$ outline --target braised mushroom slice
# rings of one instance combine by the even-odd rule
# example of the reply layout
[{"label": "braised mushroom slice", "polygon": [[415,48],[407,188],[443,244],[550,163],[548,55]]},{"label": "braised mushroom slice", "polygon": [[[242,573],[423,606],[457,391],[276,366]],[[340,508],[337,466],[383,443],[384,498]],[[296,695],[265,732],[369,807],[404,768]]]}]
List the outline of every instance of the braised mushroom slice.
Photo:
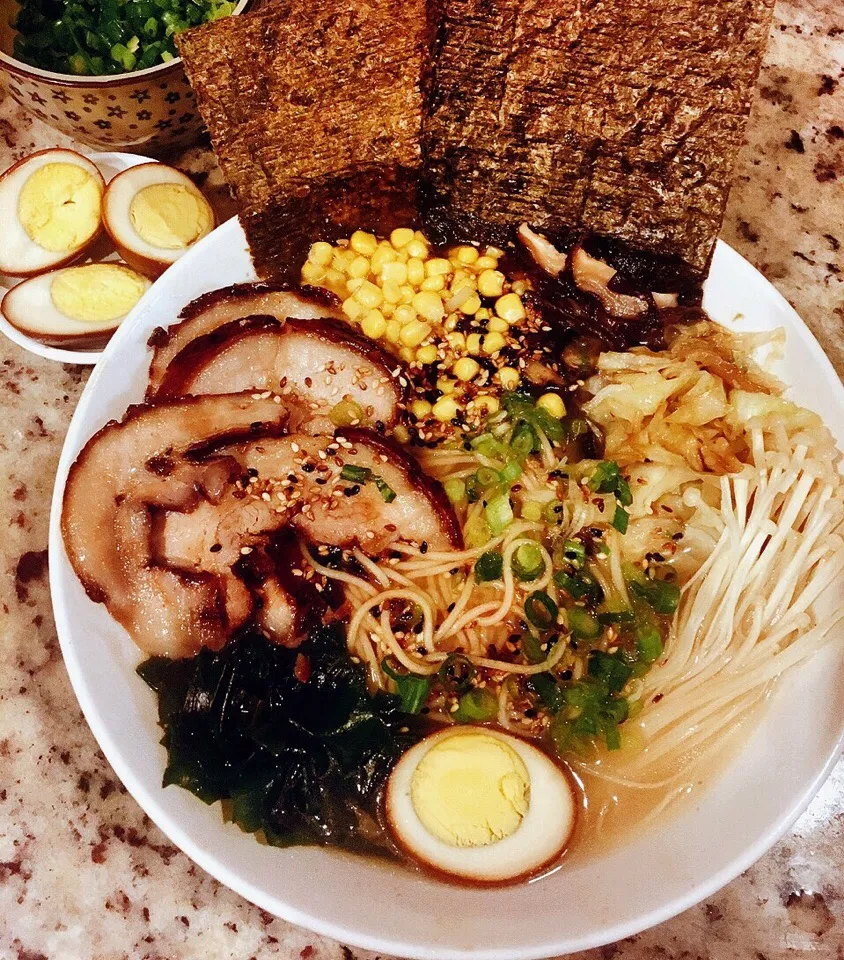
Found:
[{"label": "braised mushroom slice", "polygon": [[281,320],[294,316],[304,319],[324,317],[342,319],[339,300],[330,292],[314,287],[295,288],[285,285],[258,282],[234,285],[204,294],[187,305],[181,313],[178,321],[167,329],[157,328],[150,338],[149,345],[154,349],[149,374],[148,399],[155,395],[170,363],[193,339],[209,333],[221,326],[244,317],[255,315],[269,315]]},{"label": "braised mushroom slice", "polygon": [[254,316],[232,321],[192,340],[170,363],[159,386],[157,396],[168,397],[269,389],[282,394],[291,412],[290,429],[316,433],[332,433],[336,426],[353,424],[393,426],[398,419],[407,384],[397,361],[366,338],[357,335],[348,325],[330,320],[289,318],[283,322],[269,316]]},{"label": "braised mushroom slice", "polygon": [[89,440],[70,469],[64,493],[61,530],[70,562],[91,599],[102,602],[145,651],[183,657],[204,645],[219,646],[228,633],[224,596],[215,577],[207,571],[168,569],[153,561],[151,543],[153,528],[150,504],[159,509],[189,511],[201,502],[218,501],[231,484],[231,468],[218,460],[194,465],[184,459],[184,454],[204,448],[207,444],[246,439],[261,430],[264,434],[282,430],[286,415],[284,408],[270,400],[254,400],[249,396],[234,395],[188,399],[154,406],[142,405],[130,408],[122,422],[111,421]]}]

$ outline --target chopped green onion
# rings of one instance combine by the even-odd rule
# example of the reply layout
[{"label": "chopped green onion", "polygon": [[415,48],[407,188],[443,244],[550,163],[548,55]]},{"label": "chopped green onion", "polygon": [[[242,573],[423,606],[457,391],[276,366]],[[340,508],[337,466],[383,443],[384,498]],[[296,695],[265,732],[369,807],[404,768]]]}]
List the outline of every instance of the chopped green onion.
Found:
[{"label": "chopped green onion", "polygon": [[592,604],[598,603],[602,598],[603,594],[599,584],[589,574],[571,575],[563,571],[557,571],[554,575],[555,583],[575,600],[585,599]]},{"label": "chopped green onion", "polygon": [[381,663],[381,667],[384,673],[394,681],[403,711],[412,714],[418,713],[424,705],[430,692],[431,682],[429,677],[416,675],[409,673],[400,673],[391,667],[388,658],[384,658]]},{"label": "chopped green onion", "polygon": [[498,483],[499,475],[497,471],[488,467],[480,467],[476,473],[476,477],[478,485],[483,488],[490,487]]},{"label": "chopped green onion", "polygon": [[629,515],[625,509],[619,504],[616,507],[612,521],[612,525],[616,530],[622,534],[626,534],[629,523]]},{"label": "chopped green onion", "polygon": [[349,482],[362,483],[368,482],[372,476],[372,472],[369,468],[351,464],[345,464],[342,468],[340,475],[341,479]]},{"label": "chopped green onion", "polygon": [[474,688],[461,696],[458,703],[458,709],[450,715],[455,721],[461,723],[482,722],[489,721],[498,715],[498,699],[491,691],[485,688]]},{"label": "chopped green onion", "polygon": [[562,708],[564,701],[562,689],[550,673],[542,673],[529,677],[526,681],[526,685],[552,713],[556,713]]},{"label": "chopped green onion", "polygon": [[498,474],[498,479],[501,484],[509,488],[519,479],[523,471],[521,465],[516,461],[512,461],[505,466]]},{"label": "chopped green onion", "polygon": [[636,644],[638,659],[648,664],[655,662],[662,655],[663,649],[662,639],[658,630],[654,625],[646,624],[637,628],[636,633]]},{"label": "chopped green onion", "polygon": [[585,610],[579,607],[574,607],[568,610],[568,623],[572,634],[578,639],[595,639],[601,635],[602,629],[601,625],[597,619]]},{"label": "chopped green onion", "polygon": [[585,566],[586,558],[586,548],[584,542],[577,540],[565,540],[563,547],[563,557],[576,568]]},{"label": "chopped green onion", "polygon": [[521,461],[525,460],[529,455],[538,449],[538,442],[535,431],[531,425],[521,421],[514,429],[510,442],[510,449],[515,457]]},{"label": "chopped green onion", "polygon": [[545,562],[540,548],[536,543],[522,543],[514,552],[511,563],[514,574],[522,581],[528,582],[539,578],[545,570]]},{"label": "chopped green onion", "polygon": [[626,607],[619,607],[615,608],[600,610],[596,613],[598,621],[603,624],[613,624],[634,622],[635,616],[633,610]]},{"label": "chopped green onion", "polygon": [[450,692],[464,693],[470,689],[476,672],[475,667],[467,657],[459,653],[452,653],[443,662],[438,671],[438,677],[444,688]]},{"label": "chopped green onion", "polygon": [[632,503],[632,497],[628,483],[621,473],[617,463],[613,461],[604,461],[598,464],[589,483],[590,489],[599,493],[611,493],[615,495],[621,505],[628,506]]},{"label": "chopped green onion", "polygon": [[453,504],[460,503],[466,499],[466,485],[464,481],[460,479],[451,479],[445,481],[443,485],[444,490],[449,500]]},{"label": "chopped green onion", "polygon": [[501,534],[504,530],[512,521],[514,516],[508,494],[500,494],[488,502],[484,512],[484,516],[494,536]]},{"label": "chopped green onion", "polygon": [[531,633],[525,633],[521,637],[519,642],[522,654],[529,663],[539,663],[546,659],[546,653],[542,651],[538,637]]},{"label": "chopped green onion", "polygon": [[489,525],[482,515],[477,514],[472,516],[468,519],[464,528],[464,540],[468,548],[473,548],[482,546],[491,539],[492,533]]},{"label": "chopped green onion", "polygon": [[397,493],[379,476],[374,476],[374,482],[382,497],[386,503],[391,503],[396,499]]},{"label": "chopped green onion", "polygon": [[542,517],[542,508],[541,504],[535,501],[529,501],[523,504],[521,511],[522,518],[534,522],[540,521]]},{"label": "chopped green onion", "polygon": [[634,594],[645,600],[656,612],[667,615],[673,614],[676,610],[679,603],[680,595],[679,587],[674,583],[665,581],[642,578],[641,580],[634,580],[630,585]]},{"label": "chopped green onion", "polygon": [[622,661],[619,656],[608,654],[599,650],[592,650],[589,655],[588,670],[589,675],[606,683],[610,693],[619,693],[630,679],[632,671],[630,666]]},{"label": "chopped green onion", "polygon": [[526,598],[524,605],[525,615],[528,621],[539,630],[549,630],[556,624],[558,613],[558,606],[545,591],[535,591]]},{"label": "chopped green onion", "polygon": [[503,569],[503,559],[501,553],[497,551],[487,551],[478,558],[475,564],[474,574],[477,582],[485,582],[497,580],[502,577]]}]

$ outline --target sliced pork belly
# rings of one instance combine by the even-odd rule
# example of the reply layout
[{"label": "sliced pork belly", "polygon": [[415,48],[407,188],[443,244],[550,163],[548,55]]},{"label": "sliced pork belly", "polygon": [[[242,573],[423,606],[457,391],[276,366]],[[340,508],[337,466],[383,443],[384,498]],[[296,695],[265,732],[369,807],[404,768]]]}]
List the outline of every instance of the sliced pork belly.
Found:
[{"label": "sliced pork belly", "polygon": [[186,306],[180,315],[179,321],[167,329],[157,328],[150,338],[149,344],[153,349],[149,375],[148,399],[156,394],[167,369],[173,359],[194,339],[212,332],[218,327],[251,315],[268,315],[280,320],[293,316],[305,319],[324,317],[342,319],[339,300],[330,292],[314,287],[294,288],[285,284],[248,283],[230,286],[204,294]]},{"label": "sliced pork belly", "polygon": [[231,472],[238,464],[217,458],[212,462],[192,464],[183,457],[210,444],[248,438],[258,431],[271,434],[282,430],[287,410],[270,400],[254,400],[249,396],[232,395],[189,399],[152,406],[142,405],[130,408],[122,423],[111,421],[89,440],[70,469],[63,500],[62,531],[67,554],[88,595],[97,602],[103,602],[141,648],[150,653],[185,656],[205,645],[220,646],[229,634],[224,594],[213,574],[198,570],[166,569],[152,559],[153,519],[149,504],[159,509],[188,511],[201,502],[219,502],[231,483]]},{"label": "sliced pork belly", "polygon": [[171,362],[159,384],[157,396],[164,397],[238,392],[248,390],[271,390],[282,394],[291,413],[290,430],[330,434],[335,427],[328,415],[341,401],[353,401],[361,408],[360,425],[392,427],[399,419],[406,383],[397,361],[366,338],[356,334],[347,324],[330,320],[289,318],[283,321],[270,316],[252,316],[230,322],[192,340]]}]

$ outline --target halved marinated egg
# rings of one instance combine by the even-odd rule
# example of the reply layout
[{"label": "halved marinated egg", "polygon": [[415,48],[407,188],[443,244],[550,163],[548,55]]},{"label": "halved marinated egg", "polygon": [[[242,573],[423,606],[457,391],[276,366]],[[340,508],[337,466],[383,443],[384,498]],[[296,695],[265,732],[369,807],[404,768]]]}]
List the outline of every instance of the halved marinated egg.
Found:
[{"label": "halved marinated egg", "polygon": [[11,324],[28,336],[51,346],[99,346],[106,342],[113,332],[150,286],[150,281],[122,264],[104,263],[65,268],[26,280],[9,290],[0,304],[0,311]]},{"label": "halved marinated egg", "polygon": [[576,814],[575,793],[565,773],[549,757],[527,742],[492,729],[475,727],[451,727],[422,740],[403,755],[388,780],[385,799],[387,819],[396,842],[410,855],[427,866],[461,879],[489,883],[503,882],[530,875],[557,859],[566,847],[574,826]]},{"label": "halved marinated egg", "polygon": [[12,167],[0,177],[0,272],[17,276],[32,276],[64,265],[79,257],[97,237],[102,226],[101,211],[105,183],[97,167],[81,154],[65,149],[49,149],[33,154]]},{"label": "halved marinated egg", "polygon": [[200,239],[212,231],[215,225],[215,216],[212,208],[201,192],[187,176],[177,169],[158,163],[146,163],[128,169],[117,175],[109,184],[103,200],[103,218],[106,229],[121,256],[129,265],[148,276],[157,277]]}]

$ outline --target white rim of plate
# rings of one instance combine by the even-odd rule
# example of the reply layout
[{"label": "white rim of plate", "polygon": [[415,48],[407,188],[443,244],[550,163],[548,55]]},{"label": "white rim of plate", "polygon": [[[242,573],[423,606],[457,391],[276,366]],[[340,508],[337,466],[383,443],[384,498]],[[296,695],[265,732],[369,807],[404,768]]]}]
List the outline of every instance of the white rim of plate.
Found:
[{"label": "white rim of plate", "polygon": [[[158,790],[149,790],[132,773],[106,724],[102,722],[90,698],[86,676],[76,656],[57,564],[52,564],[49,575],[53,610],[63,658],[82,712],[109,764],[145,813],[187,856],[215,879],[273,916],[359,949],[417,960],[535,960],[597,948],[627,938],[663,923],[717,892],[759,860],[793,825],[821,789],[844,750],[844,723],[834,746],[812,780],[806,784],[793,806],[775,821],[763,835],[713,875],[678,896],[634,920],[602,928],[600,933],[567,940],[561,939],[517,952],[509,949],[434,948],[362,934],[311,913],[279,902],[253,884],[230,873],[163,811],[157,798]],[[735,267],[757,276],[764,284],[771,302],[792,316],[799,341],[840,406],[844,409],[844,385],[814,335],[789,303],[763,275],[724,241],[718,240],[718,254]],[[55,487],[51,505],[49,544],[52,556],[63,551],[60,526],[63,487],[72,455],[63,449],[57,473],[63,482]],[[137,306],[106,347],[105,355],[118,351],[121,339],[135,321]],[[182,258],[187,266],[204,255],[204,245],[212,240],[213,231]],[[96,384],[102,363],[89,379],[76,410]],[[215,229],[231,229],[232,219]]]}]

